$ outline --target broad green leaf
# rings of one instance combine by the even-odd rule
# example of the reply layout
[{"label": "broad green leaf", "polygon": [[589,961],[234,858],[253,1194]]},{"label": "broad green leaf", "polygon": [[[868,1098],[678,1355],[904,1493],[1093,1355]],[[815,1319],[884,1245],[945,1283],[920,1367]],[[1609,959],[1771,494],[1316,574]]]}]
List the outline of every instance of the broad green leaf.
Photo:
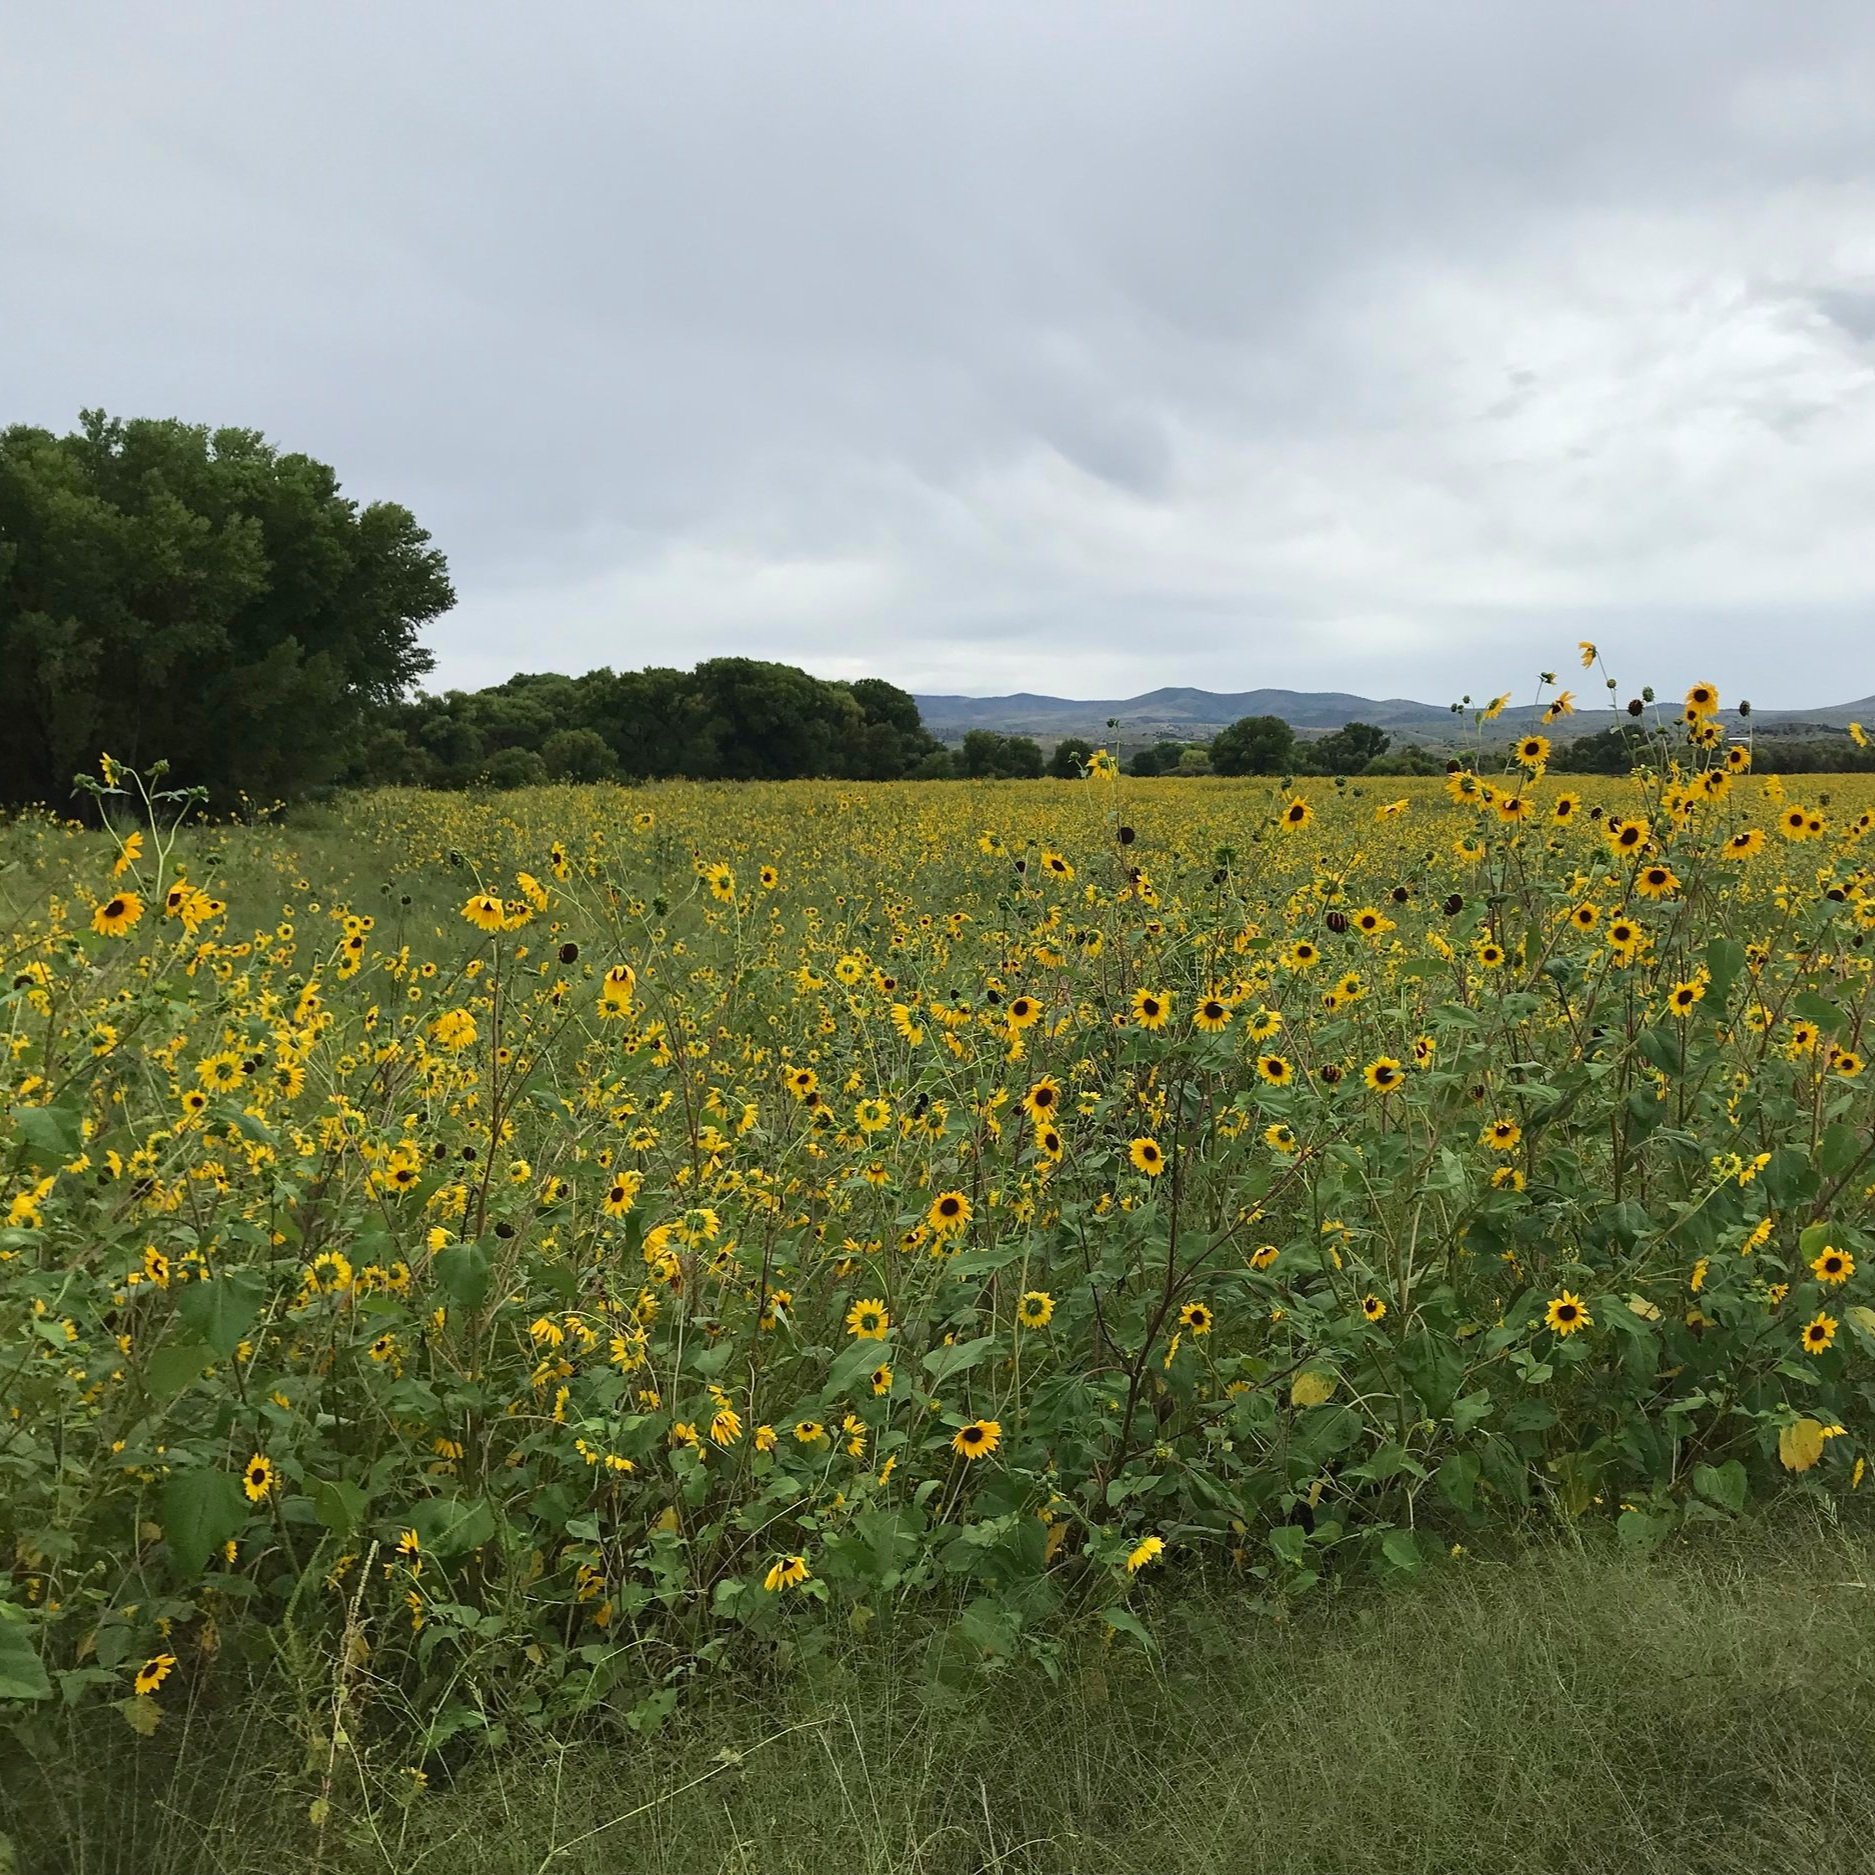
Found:
[{"label": "broad green leaf", "polygon": [[152,1396],[159,1401],[167,1401],[179,1394],[201,1376],[214,1360],[216,1352],[204,1342],[186,1340],[164,1344],[152,1353],[146,1366],[146,1381]]},{"label": "broad green leaf", "polygon": [[240,1485],[231,1474],[212,1468],[199,1468],[173,1474],[163,1493],[163,1529],[178,1570],[186,1578],[200,1575],[212,1554],[241,1530],[248,1515]]},{"label": "broad green leaf", "polygon": [[0,1700],[34,1701],[51,1697],[52,1688],[34,1640],[34,1629],[25,1613],[12,1604],[0,1603]]},{"label": "broad green leaf", "polygon": [[433,1265],[438,1284],[453,1303],[468,1310],[478,1309],[486,1299],[491,1281],[491,1273],[487,1251],[479,1244],[471,1242],[449,1246],[435,1253]]},{"label": "broad green leaf", "polygon": [[1145,1653],[1152,1654],[1157,1652],[1157,1646],[1149,1632],[1129,1610],[1118,1606],[1109,1606],[1102,1610],[1103,1619],[1108,1626],[1132,1639]]},{"label": "broad green leaf", "polygon": [[26,1159],[41,1170],[49,1170],[67,1163],[80,1153],[83,1142],[81,1116],[76,1108],[53,1106],[22,1106],[11,1109],[10,1120],[12,1133],[26,1148]]},{"label": "broad green leaf", "polygon": [[422,1501],[409,1513],[408,1524],[417,1531],[423,1550],[440,1558],[453,1557],[489,1541],[495,1533],[494,1515],[486,1501],[478,1497],[439,1497]]},{"label": "broad green leaf", "polygon": [[1748,1481],[1744,1466],[1738,1460],[1730,1460],[1719,1466],[1696,1465],[1693,1475],[1694,1488],[1700,1495],[1735,1513],[1742,1512],[1747,1501]]},{"label": "broad green leaf", "polygon": [[234,1271],[209,1281],[188,1283],[180,1289],[176,1311],[183,1323],[222,1358],[231,1357],[257,1318],[265,1295],[264,1280],[254,1271]]},{"label": "broad green leaf", "polygon": [[1847,1015],[1837,1004],[1813,990],[1806,989],[1798,992],[1791,1000],[1788,1011],[1793,1016],[1811,1021],[1830,1033],[1838,1032],[1848,1021]]},{"label": "broad green leaf", "polygon": [[307,1491],[321,1524],[338,1536],[347,1536],[361,1524],[369,1503],[367,1493],[354,1483],[342,1480],[313,1479],[308,1481]]},{"label": "broad green leaf", "polygon": [[922,1364],[934,1385],[942,1384],[945,1380],[976,1367],[999,1346],[998,1336],[990,1335],[960,1343],[946,1344],[932,1350],[925,1356]]}]

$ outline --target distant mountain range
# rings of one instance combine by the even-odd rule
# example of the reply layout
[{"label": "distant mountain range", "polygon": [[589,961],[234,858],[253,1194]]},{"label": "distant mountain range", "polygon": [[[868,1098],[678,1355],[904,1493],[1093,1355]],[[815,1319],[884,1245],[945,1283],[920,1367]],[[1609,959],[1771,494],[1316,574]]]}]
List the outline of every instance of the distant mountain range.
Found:
[{"label": "distant mountain range", "polygon": [[[1305,736],[1328,733],[1351,721],[1365,721],[1392,733],[1396,747],[1413,741],[1432,747],[1453,745],[1471,731],[1471,713],[1407,699],[1375,699],[1347,693],[1267,689],[1225,694],[1187,687],[1167,687],[1125,700],[1077,700],[1027,693],[996,697],[929,695],[916,698],[926,729],[952,745],[973,729],[1029,735],[1045,742],[1079,736],[1128,749],[1164,739],[1203,740],[1243,716],[1275,715]],[[1756,710],[1750,720],[1762,728],[1841,730],[1853,719],[1875,725],[1875,695],[1856,702],[1802,710]],[[1547,731],[1557,740],[1598,731],[1616,720],[1614,711],[1581,709]],[[1509,706],[1493,726],[1504,734],[1526,727],[1541,714],[1537,707]],[[1721,716],[1735,725],[1736,713],[1726,710]]]}]

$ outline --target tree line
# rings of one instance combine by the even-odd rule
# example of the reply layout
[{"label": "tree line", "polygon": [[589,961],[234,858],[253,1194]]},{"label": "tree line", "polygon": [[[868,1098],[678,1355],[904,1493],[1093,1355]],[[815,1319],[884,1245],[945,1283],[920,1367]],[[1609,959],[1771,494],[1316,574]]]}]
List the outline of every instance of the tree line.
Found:
[{"label": "tree line", "polygon": [[[480,691],[415,692],[434,661],[419,635],[455,603],[444,557],[405,507],[347,499],[328,465],[275,448],[255,431],[84,413],[71,435],[20,424],[0,431],[0,662],[7,706],[0,742],[0,802],[67,804],[73,776],[104,752],[141,767],[161,757],[220,806],[301,797],[332,785],[519,786],[551,780],[1078,777],[1096,744],[1064,738],[1047,755],[1035,738],[974,729],[952,750],[927,732],[912,695],[878,678],[833,682],[781,663],[722,657],[681,669],[519,675]],[[1275,716],[1250,716],[1218,730],[1208,742],[1164,739],[1126,754],[1131,775],[1411,775],[1440,773],[1445,758],[1414,746],[1394,752],[1384,730],[1357,721],[1310,740]],[[1875,754],[1836,734],[1758,739],[1756,766],[1765,771],[1875,770]],[[1551,763],[1560,772],[1624,773],[1636,760],[1633,726],[1560,743]]]}]

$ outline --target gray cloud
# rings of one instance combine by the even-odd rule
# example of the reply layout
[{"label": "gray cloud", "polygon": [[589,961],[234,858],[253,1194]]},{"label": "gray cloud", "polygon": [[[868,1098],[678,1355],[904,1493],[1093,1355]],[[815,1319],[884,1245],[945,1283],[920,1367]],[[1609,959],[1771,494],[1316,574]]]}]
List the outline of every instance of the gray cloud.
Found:
[{"label": "gray cloud", "polygon": [[13,18],[0,79],[0,380],[6,417],[67,425],[81,404],[252,425],[335,463],[353,492],[411,504],[449,554],[463,603],[433,634],[441,682],[745,652],[942,690],[1121,694],[1162,682],[1347,688],[1431,698],[1519,684],[1595,636],[1636,682],[1705,676],[1775,705],[1875,692],[1875,118],[1875,13],[1858,4],[1441,5],[881,4],[102,6],[67,0]]}]

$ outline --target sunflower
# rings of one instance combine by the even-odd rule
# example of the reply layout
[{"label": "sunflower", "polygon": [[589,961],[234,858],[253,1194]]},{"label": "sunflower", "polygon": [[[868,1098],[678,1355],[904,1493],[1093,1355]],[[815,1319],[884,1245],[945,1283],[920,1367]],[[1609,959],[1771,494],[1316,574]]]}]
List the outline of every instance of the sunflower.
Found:
[{"label": "sunflower", "polygon": [[1486,969],[1495,969],[1501,967],[1506,958],[1506,952],[1501,945],[1490,939],[1481,939],[1474,946],[1474,954],[1479,964]]},{"label": "sunflower", "polygon": [[95,909],[91,920],[93,930],[100,935],[113,938],[125,936],[141,917],[143,909],[142,899],[134,892],[124,892],[114,895]]},{"label": "sunflower", "polygon": [[272,1490],[275,1478],[275,1468],[265,1455],[255,1454],[250,1458],[243,1472],[242,1484],[244,1493],[250,1502],[259,1503],[266,1499]]},{"label": "sunflower", "polygon": [[1753,857],[1763,849],[1766,838],[1760,829],[1742,829],[1730,835],[1720,850],[1722,858],[1733,861],[1742,861]]},{"label": "sunflower", "polygon": [[808,1580],[811,1573],[805,1556],[797,1554],[776,1557],[766,1573],[763,1584],[765,1592],[774,1593],[796,1586]]},{"label": "sunflower", "polygon": [[1282,831],[1289,833],[1297,832],[1305,828],[1313,818],[1312,811],[1308,803],[1300,797],[1293,797],[1286,805],[1280,814],[1278,824]]},{"label": "sunflower", "polygon": [[1384,1319],[1389,1309],[1384,1300],[1375,1294],[1369,1293],[1362,1298],[1361,1305],[1362,1314],[1369,1323],[1377,1323]]},{"label": "sunflower", "polygon": [[1137,1025],[1149,1031],[1157,1031],[1164,1027],[1171,1013],[1172,999],[1169,992],[1142,988],[1134,992],[1131,1004],[1133,1018]]},{"label": "sunflower", "polygon": [[507,920],[502,899],[484,892],[473,895],[461,908],[461,917],[483,932],[501,932]]},{"label": "sunflower", "polygon": [[803,1419],[795,1424],[792,1430],[792,1435],[799,1444],[808,1445],[821,1441],[825,1436],[825,1428],[820,1422],[810,1419]]},{"label": "sunflower", "polygon": [[1233,1013],[1228,1004],[1215,996],[1204,998],[1194,1011],[1193,1024],[1201,1032],[1214,1033],[1226,1028],[1232,1020]]},{"label": "sunflower", "polygon": [[1363,1078],[1369,1090],[1383,1094],[1392,1092],[1402,1085],[1405,1079],[1405,1072],[1400,1061],[1391,1057],[1380,1057],[1369,1063],[1363,1071]]},{"label": "sunflower", "polygon": [[451,1051],[459,1051],[472,1045],[477,1037],[477,1028],[473,1017],[467,1010],[459,1008],[442,1012],[430,1023],[429,1034],[438,1046]]},{"label": "sunflower", "polygon": [[1545,1313],[1545,1324],[1560,1335],[1566,1336],[1592,1324],[1592,1319],[1580,1297],[1565,1289],[1548,1302]]},{"label": "sunflower", "polygon": [[1007,1009],[1007,1018],[1011,1028],[1019,1031],[1027,1029],[1040,1019],[1042,1012],[1040,1004],[1034,997],[1024,994],[1012,998]]},{"label": "sunflower", "polygon": [[873,1096],[860,1100],[855,1109],[855,1123],[862,1133],[870,1135],[882,1130],[890,1123],[891,1111],[889,1101],[881,1096]]},{"label": "sunflower", "polygon": [[631,1010],[636,982],[635,972],[630,966],[621,964],[608,969],[601,981],[598,1013],[603,1020],[621,1018]]},{"label": "sunflower", "polygon": [[1480,1142],[1493,1151],[1504,1152],[1514,1150],[1521,1141],[1522,1133],[1520,1125],[1512,1118],[1500,1117],[1487,1124],[1480,1136]]},{"label": "sunflower", "polygon": [[622,1170],[615,1173],[601,1202],[601,1208],[608,1217],[623,1217],[631,1211],[644,1182],[642,1174],[636,1170]]},{"label": "sunflower", "polygon": [[1299,1138],[1287,1123],[1276,1122],[1265,1128],[1262,1136],[1265,1144],[1273,1150],[1285,1154],[1293,1154],[1301,1148]]},{"label": "sunflower", "polygon": [[241,1057],[230,1051],[223,1051],[202,1059],[196,1067],[197,1078],[204,1087],[215,1092],[228,1092],[239,1086],[243,1076]]},{"label": "sunflower", "polygon": [[1687,712],[1696,719],[1704,718],[1714,715],[1719,707],[1719,693],[1713,685],[1706,683],[1696,683],[1686,692],[1685,705]]},{"label": "sunflower", "polygon": [[1265,1054],[1257,1058],[1256,1067],[1259,1077],[1265,1082],[1275,1087],[1290,1084],[1294,1071],[1290,1062],[1283,1055]]},{"label": "sunflower", "polygon": [[931,1230],[940,1237],[960,1234],[967,1226],[973,1213],[970,1199],[961,1191],[951,1190],[940,1193],[933,1201],[927,1214],[927,1222]]},{"label": "sunflower", "polygon": [[1640,896],[1652,899],[1665,898],[1678,890],[1680,882],[1669,867],[1656,863],[1641,868],[1635,879],[1635,890]]},{"label": "sunflower", "polygon": [[732,869],[725,863],[719,861],[711,864],[704,869],[703,876],[708,889],[712,896],[720,902],[733,901],[735,894],[735,883]]},{"label": "sunflower", "polygon": [[1178,1317],[1179,1326],[1195,1336],[1202,1336],[1209,1333],[1214,1323],[1214,1317],[1207,1304],[1201,1301],[1194,1301],[1183,1306]]},{"label": "sunflower", "polygon": [[1817,1315],[1803,1328],[1803,1350],[1808,1355],[1815,1356],[1820,1355],[1832,1345],[1838,1326],[1837,1320],[1820,1309]]},{"label": "sunflower", "polygon": [[1059,1109],[1061,1091],[1059,1083],[1051,1076],[1044,1076],[1032,1084],[1021,1103],[1022,1108],[1038,1123],[1051,1118]]},{"label": "sunflower", "polygon": [[341,1252],[325,1251],[315,1257],[306,1272],[304,1280],[308,1289],[321,1294],[343,1293],[351,1287],[353,1280],[353,1266]]},{"label": "sunflower", "polygon": [[1826,1245],[1809,1266],[1819,1282],[1831,1285],[1841,1285],[1854,1275],[1855,1267],[1853,1256],[1847,1251]]},{"label": "sunflower", "polygon": [[1533,733],[1520,740],[1514,751],[1515,760],[1526,769],[1534,772],[1544,767],[1550,757],[1551,745],[1547,737]]},{"label": "sunflower", "polygon": [[854,1302],[845,1317],[845,1327],[854,1338],[880,1340],[886,1336],[890,1325],[889,1315],[884,1300],[868,1298]]},{"label": "sunflower", "polygon": [[1165,1546],[1163,1540],[1156,1535],[1148,1535],[1129,1551],[1125,1565],[1128,1575],[1136,1574],[1143,1568],[1157,1559],[1163,1554]]},{"label": "sunflower", "polygon": [[1579,930],[1586,932],[1594,930],[1600,918],[1600,908],[1593,903],[1585,902],[1575,907],[1570,916],[1571,923]]},{"label": "sunflower", "polygon": [[1028,1291],[1018,1299],[1016,1318],[1019,1324],[1026,1328],[1038,1328],[1046,1326],[1052,1318],[1055,1306],[1052,1296],[1042,1291]]},{"label": "sunflower", "polygon": [[1000,1441],[1002,1428],[999,1421],[979,1418],[962,1426],[955,1434],[950,1443],[954,1451],[970,1462],[995,1452]]},{"label": "sunflower", "polygon": [[164,1653],[148,1659],[137,1671],[133,1684],[135,1694],[139,1697],[146,1697],[156,1692],[163,1684],[177,1664],[177,1658],[174,1654]]},{"label": "sunflower", "polygon": [[1669,1011],[1677,1017],[1684,1018],[1690,1015],[1705,993],[1705,984],[1697,979],[1676,982],[1667,999]]},{"label": "sunflower", "polygon": [[1646,848],[1651,831],[1648,821],[1643,818],[1624,820],[1611,817],[1607,822],[1604,836],[1610,846],[1619,853],[1636,853]]},{"label": "sunflower", "polygon": [[1129,1159],[1135,1168],[1150,1177],[1156,1177],[1164,1170],[1164,1159],[1162,1151],[1155,1139],[1148,1136],[1141,1136],[1132,1141],[1129,1148]]}]

